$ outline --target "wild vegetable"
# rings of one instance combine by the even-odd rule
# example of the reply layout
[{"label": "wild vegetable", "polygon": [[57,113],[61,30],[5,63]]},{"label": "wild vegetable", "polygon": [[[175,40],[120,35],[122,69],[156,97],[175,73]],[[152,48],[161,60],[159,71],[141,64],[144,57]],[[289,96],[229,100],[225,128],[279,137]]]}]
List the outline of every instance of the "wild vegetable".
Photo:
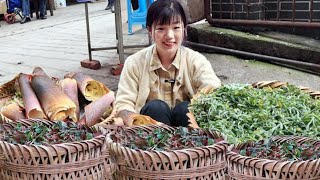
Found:
[{"label": "wild vegetable", "polygon": [[148,133],[142,130],[138,130],[137,134],[130,135],[123,133],[116,133],[114,138],[120,139],[122,144],[127,147],[134,149],[151,150],[156,150],[160,151],[165,150],[173,150],[189,148],[204,146],[210,146],[222,139],[215,139],[215,133],[203,130],[187,128],[183,127],[180,127],[175,129],[175,130],[171,132],[167,130],[160,128],[155,128],[152,132]]},{"label": "wild vegetable", "polygon": [[17,125],[14,129],[10,130],[5,129],[3,126],[0,126],[0,133],[2,131],[1,140],[11,143],[15,144],[32,145],[30,144],[37,145],[44,145],[64,143],[68,142],[81,141],[91,139],[94,137],[94,133],[92,129],[91,129],[86,126],[78,125],[75,123],[70,121],[66,122],[60,121],[55,122],[53,126],[49,126],[44,123],[40,121],[39,122],[35,122],[30,126],[26,127],[19,123]]},{"label": "wild vegetable", "polygon": [[269,140],[262,140],[256,143],[250,143],[245,146],[240,150],[240,154],[244,156],[248,156],[258,158],[274,160],[292,161],[297,160],[297,161],[306,160],[314,160],[320,158],[320,144],[319,144],[315,146],[313,144],[306,142],[302,144],[298,144],[296,141],[290,140],[286,142],[282,143],[279,143],[275,141]]},{"label": "wild vegetable", "polygon": [[263,139],[268,139],[274,135],[300,135],[318,139],[320,136],[320,101],[312,98],[310,95],[302,91],[294,85],[289,85],[275,89],[269,88],[255,89],[251,85],[241,84],[232,84],[224,86],[209,94],[200,96],[189,106],[201,128],[215,128],[226,136],[228,142],[235,144],[250,141],[256,142]]}]

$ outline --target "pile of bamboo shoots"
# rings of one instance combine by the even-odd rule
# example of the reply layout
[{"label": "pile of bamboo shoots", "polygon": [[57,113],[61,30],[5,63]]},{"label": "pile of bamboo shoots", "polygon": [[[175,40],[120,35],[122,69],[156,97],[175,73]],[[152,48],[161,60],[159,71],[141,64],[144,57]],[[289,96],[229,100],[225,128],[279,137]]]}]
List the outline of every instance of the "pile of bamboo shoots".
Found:
[{"label": "pile of bamboo shoots", "polygon": [[47,75],[40,67],[36,67],[31,74],[19,74],[16,78],[0,87],[0,120],[5,121],[15,121],[21,119],[27,119],[31,118],[38,119],[46,119],[54,121],[61,120],[72,120],[77,123],[92,126],[98,123],[112,113],[112,104],[115,98],[114,96],[114,92],[109,90],[104,84],[83,73],[69,73],[62,79],[52,78]]}]

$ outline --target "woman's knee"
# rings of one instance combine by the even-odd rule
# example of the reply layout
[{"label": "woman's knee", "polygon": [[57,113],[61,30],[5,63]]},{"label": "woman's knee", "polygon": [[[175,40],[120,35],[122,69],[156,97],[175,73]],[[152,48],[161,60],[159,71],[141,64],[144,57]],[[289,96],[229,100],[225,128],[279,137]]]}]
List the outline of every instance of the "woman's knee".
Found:
[{"label": "woman's knee", "polygon": [[140,114],[147,115],[160,122],[164,123],[168,125],[171,125],[171,111],[169,106],[168,105],[168,104],[161,100],[157,99],[147,102],[140,111]]},{"label": "woman's knee", "polygon": [[173,117],[172,125],[175,126],[182,126],[187,127],[189,124],[188,119],[189,119],[186,114],[189,112],[188,107],[188,106],[190,102],[188,101],[183,101],[175,106],[175,107],[172,111],[172,119]]},{"label": "woman's knee", "polygon": [[145,107],[157,110],[157,111],[161,111],[160,110],[162,111],[165,110],[165,111],[170,109],[170,108],[167,103],[159,99],[156,99],[152,100],[146,103],[144,107]]}]

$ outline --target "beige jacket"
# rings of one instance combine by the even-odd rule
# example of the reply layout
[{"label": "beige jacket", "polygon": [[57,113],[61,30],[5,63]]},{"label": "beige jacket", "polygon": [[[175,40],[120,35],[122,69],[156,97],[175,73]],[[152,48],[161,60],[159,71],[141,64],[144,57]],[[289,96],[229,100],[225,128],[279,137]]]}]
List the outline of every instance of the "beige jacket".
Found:
[{"label": "beige jacket", "polygon": [[[158,78],[155,72],[150,68],[150,64],[152,57],[152,52],[155,44],[128,57],[125,62],[120,78],[115,104],[116,111],[127,110],[132,112],[139,113],[141,109],[145,104],[149,94],[151,85],[155,83]],[[201,89],[209,85],[210,85],[216,88],[220,86],[221,82],[214,72],[210,63],[203,55],[186,47],[181,46],[177,53],[180,53],[180,63],[178,75],[176,80],[178,84],[173,90],[173,94],[177,92],[179,88],[184,88],[184,91],[190,99]]]}]

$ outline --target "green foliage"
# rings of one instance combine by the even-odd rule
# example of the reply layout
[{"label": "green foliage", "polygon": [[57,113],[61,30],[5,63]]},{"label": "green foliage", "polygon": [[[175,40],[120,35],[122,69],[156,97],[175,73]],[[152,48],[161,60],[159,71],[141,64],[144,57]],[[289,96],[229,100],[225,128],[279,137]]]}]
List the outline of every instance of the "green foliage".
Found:
[{"label": "green foliage", "polygon": [[91,139],[94,137],[92,130],[86,126],[78,125],[71,121],[64,122],[60,121],[55,122],[52,126],[50,126],[43,122],[39,121],[40,122],[35,122],[31,124],[31,126],[26,127],[19,123],[15,126],[15,128],[9,131],[5,130],[0,124],[0,132],[2,132],[1,140],[9,142],[9,143],[18,144],[31,145],[29,144],[38,145],[45,145],[63,143],[69,142],[80,141]]},{"label": "green foliage", "polygon": [[279,143],[271,140],[264,140],[254,143],[250,143],[245,146],[240,150],[240,154],[244,156],[248,156],[252,157],[259,158],[274,160],[292,161],[297,160],[297,161],[306,160],[314,160],[320,158],[320,145],[314,145],[310,143],[306,142],[302,144],[298,144],[296,141],[290,140],[283,143]]},{"label": "green foliage", "polygon": [[320,138],[320,101],[312,98],[309,94],[302,91],[295,86],[291,85],[284,87],[274,89],[270,88],[257,89],[245,84],[231,84],[222,87],[210,94],[201,96],[189,106],[201,128],[214,128],[227,136],[227,142],[235,144],[250,141],[258,141],[264,139],[268,139],[272,136],[277,135],[300,135],[315,138]]},{"label": "green foliage", "polygon": [[204,130],[198,129],[194,129],[182,127],[178,127],[172,132],[162,128],[158,128],[153,130],[152,132],[148,133],[142,130],[140,130],[135,134],[129,137],[128,139],[124,140],[127,134],[123,134],[119,133],[116,134],[118,139],[121,139],[121,142],[123,145],[133,149],[152,150],[156,150],[160,151],[164,150],[168,151],[169,150],[173,150],[189,148],[204,146],[208,146],[212,145],[218,141],[214,139],[213,135]]}]

